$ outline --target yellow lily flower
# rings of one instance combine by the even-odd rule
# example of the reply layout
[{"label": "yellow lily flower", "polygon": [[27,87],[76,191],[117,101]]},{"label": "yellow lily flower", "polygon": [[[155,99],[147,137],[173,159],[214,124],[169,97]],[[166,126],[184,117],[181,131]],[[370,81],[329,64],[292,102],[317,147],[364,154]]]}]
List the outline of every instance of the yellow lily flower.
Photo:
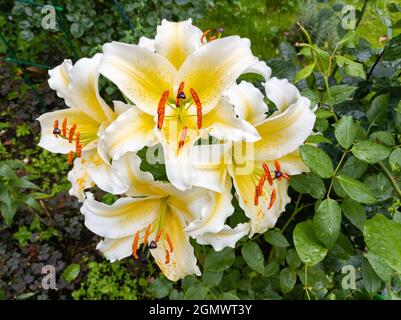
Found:
[{"label": "yellow lily flower", "polygon": [[286,80],[271,78],[265,84],[266,96],[277,105],[278,110],[266,119],[266,113],[268,109],[259,90],[248,83],[243,82],[231,88],[227,93],[228,99],[234,104],[238,114],[254,125],[262,138],[254,143],[235,143],[231,145],[203,145],[194,147],[196,174],[194,185],[203,187],[222,192],[224,188],[222,182],[226,180],[227,171],[231,177],[238,196],[239,204],[250,220],[251,226],[251,235],[255,233],[262,233],[274,226],[278,218],[290,201],[287,192],[290,176],[308,171],[299,154],[298,148],[312,132],[315,119],[315,114],[309,109],[310,101],[300,95],[298,89]]},{"label": "yellow lily flower", "polygon": [[[155,182],[150,173],[139,171],[140,159],[135,153],[127,153],[125,156],[113,162],[113,167],[130,187],[126,192],[126,196],[119,199],[113,204],[109,205],[96,201],[89,192],[81,210],[85,217],[85,225],[93,232],[106,238],[96,246],[111,262],[133,255],[136,260],[141,255],[140,250],[141,245],[147,246],[159,267],[169,280],[176,281],[190,274],[200,275],[193,249],[189,241],[190,232],[186,232],[186,227],[192,224],[192,232],[200,231],[208,237],[212,236],[213,231],[227,230],[227,226],[224,226],[225,217],[232,214],[233,210],[231,203],[232,197],[230,192],[218,194],[202,188],[193,187],[190,191],[183,192],[178,190],[168,183]],[[236,240],[248,233],[249,227],[246,223],[239,226],[242,230],[242,234],[237,232]],[[234,246],[236,239],[232,237],[219,245],[227,245]],[[219,221],[209,218],[220,215]]]},{"label": "yellow lily flower", "polygon": [[[151,144],[155,135],[163,147],[167,175],[171,183],[180,190],[190,189],[194,175],[191,160],[191,147],[199,138],[211,135],[219,139],[254,142],[260,138],[253,126],[244,120],[236,117],[233,107],[224,97],[224,92],[230,88],[241,74],[251,72],[260,74],[267,80],[270,76],[270,68],[253,56],[250,49],[250,41],[236,36],[222,38],[207,42],[201,31],[192,25],[191,20],[175,23],[164,20],[158,28],[155,40],[142,38],[138,45],[133,45],[115,42],[105,44],[103,48],[104,55],[99,67],[99,72],[112,81],[137,107],[122,115],[109,127],[105,131],[103,138],[113,159],[117,159],[127,152],[136,152],[143,146]],[[151,127],[155,129],[153,136],[148,134]]]},{"label": "yellow lily flower", "polygon": [[91,58],[84,58],[77,61],[74,66],[70,60],[66,60],[55,68],[49,71],[49,86],[56,91],[58,96],[64,99],[69,108],[43,114],[37,119],[41,126],[41,138],[38,145],[54,153],[63,153],[68,154],[68,161],[73,165],[73,156],[77,156],[72,170],[69,174],[69,179],[72,183],[71,194],[76,196],[82,201],[84,197],[84,189],[91,186],[95,183],[104,190],[113,193],[121,193],[125,191],[127,186],[123,184],[113,175],[110,164],[110,158],[104,145],[98,139],[105,127],[109,125],[117,116],[127,110],[127,106],[116,101],[114,112],[100,96],[98,89],[98,81],[99,75],[97,68],[102,58],[102,54],[97,54]]}]

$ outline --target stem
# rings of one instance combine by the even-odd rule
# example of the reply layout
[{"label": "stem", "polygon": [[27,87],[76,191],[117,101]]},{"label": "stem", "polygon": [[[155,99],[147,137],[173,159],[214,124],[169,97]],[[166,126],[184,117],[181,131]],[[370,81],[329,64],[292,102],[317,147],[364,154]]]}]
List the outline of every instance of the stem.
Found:
[{"label": "stem", "polygon": [[300,209],[299,206],[300,202],[303,194],[301,192],[301,195],[300,193],[296,202],[295,207],[291,215],[288,220],[287,220],[285,224],[280,231],[280,233],[284,233],[284,232],[287,228],[291,222],[295,217],[298,212],[302,210],[302,206]]},{"label": "stem", "polygon": [[365,1],[361,10],[361,14],[357,22],[356,21],[355,29],[355,31],[358,27],[364,15],[366,7],[367,7],[368,1],[369,0],[365,0]]},{"label": "stem", "polygon": [[382,170],[387,177],[390,181],[394,189],[398,195],[398,196],[401,200],[401,191],[400,187],[399,187],[391,174],[388,170],[384,165],[382,162],[378,162],[379,165]]},{"label": "stem", "polygon": [[335,121],[338,122],[339,120],[336,114],[335,113],[334,108],[332,103],[332,99],[329,85],[328,81],[328,77],[324,76],[324,80],[326,88],[327,93],[329,97],[329,108],[333,115]]},{"label": "stem", "polygon": [[377,58],[370,71],[369,72],[369,73],[366,80],[367,81],[369,80],[375,68],[379,62],[382,57],[383,57],[385,50],[384,48],[383,50]]},{"label": "stem", "polygon": [[345,150],[342,156],[333,173],[333,175],[331,179],[330,185],[327,194],[327,198],[329,198],[331,190],[333,186],[333,182],[336,175],[345,158],[345,157],[348,152],[348,150]]}]

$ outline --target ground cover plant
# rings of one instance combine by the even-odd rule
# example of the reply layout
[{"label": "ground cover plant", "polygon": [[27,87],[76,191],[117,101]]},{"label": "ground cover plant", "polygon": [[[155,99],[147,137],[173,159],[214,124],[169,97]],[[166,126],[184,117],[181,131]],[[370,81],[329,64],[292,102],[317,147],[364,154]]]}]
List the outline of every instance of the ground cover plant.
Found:
[{"label": "ground cover plant", "polygon": [[[98,1],[56,1],[57,30],[43,30],[41,7],[17,1],[0,4],[1,43],[0,150],[1,225],[0,234],[0,298],[5,299],[379,299],[400,299],[401,281],[401,84],[401,6],[394,1],[249,1],[125,1],[117,3]],[[272,153],[284,148],[296,133],[290,131],[283,135],[271,129],[261,130],[262,122],[286,113],[287,109],[305,108],[295,119],[301,122],[297,130],[306,134],[290,151],[296,153],[289,163],[299,163],[296,171],[282,159],[287,153],[263,158],[251,192],[243,191],[241,177],[252,178],[251,174],[237,176],[224,165],[212,165],[220,173],[228,170],[222,185],[205,186],[213,189],[225,188],[223,193],[213,190],[212,199],[224,198],[211,216],[224,215],[205,229],[204,220],[195,221],[204,229],[187,230],[196,265],[169,269],[180,250],[172,234],[162,233],[164,244],[154,249],[138,249],[148,230],[149,241],[156,241],[158,230],[152,230],[153,221],[115,237],[128,237],[130,257],[111,263],[122,256],[108,254],[106,237],[114,238],[89,221],[94,211],[113,208],[124,196],[135,205],[136,192],[116,191],[118,182],[107,185],[96,179],[89,185],[91,196],[76,188],[69,194],[75,176],[70,173],[69,154],[50,153],[41,139],[47,134],[63,136],[63,117],[52,118],[50,133],[38,116],[67,108],[74,104],[49,78],[64,59],[72,59],[71,65],[64,63],[65,68],[77,66],[83,57],[101,60],[100,55],[112,54],[102,44],[115,41],[133,44],[155,38],[162,20],[185,21],[189,18],[199,29],[199,45],[217,45],[235,35],[251,40],[251,51],[262,67],[256,74],[239,74],[236,91],[231,88],[222,95],[234,106],[238,116],[250,125],[235,123],[227,135],[257,145],[253,126],[266,144],[275,143]],[[212,178],[197,183],[179,176],[171,163],[153,164],[147,155],[157,143],[123,151],[110,149],[110,163],[119,163],[126,152],[137,152],[124,157],[144,179],[139,185],[143,187],[151,181],[161,187],[149,195],[158,197],[169,188],[167,181],[188,195]],[[215,145],[226,136],[218,116],[213,118],[205,109],[207,98],[197,86],[189,87],[190,78],[180,90],[178,80],[174,93],[184,104],[191,96],[196,118],[178,131],[177,150],[190,146],[188,129],[209,129],[201,147]],[[118,100],[125,105],[142,103],[104,65],[100,69],[99,94],[116,114],[120,107],[112,102]],[[167,154],[165,129],[171,118],[161,116],[161,109],[145,120],[161,132],[158,156]],[[111,139],[122,132],[131,118],[122,112],[106,132],[105,143],[114,144]],[[55,266],[57,290],[42,288],[42,268],[46,265]],[[250,109],[238,107],[238,92],[255,93]],[[78,140],[73,129],[74,156],[85,156],[84,133]],[[241,231],[229,241],[221,240],[222,229]],[[178,68],[182,62],[174,55],[168,59]],[[157,108],[164,95],[158,95],[153,106]],[[180,201],[171,203],[170,208],[183,206]],[[233,133],[239,127],[245,134]],[[73,122],[66,124],[70,133]]]}]

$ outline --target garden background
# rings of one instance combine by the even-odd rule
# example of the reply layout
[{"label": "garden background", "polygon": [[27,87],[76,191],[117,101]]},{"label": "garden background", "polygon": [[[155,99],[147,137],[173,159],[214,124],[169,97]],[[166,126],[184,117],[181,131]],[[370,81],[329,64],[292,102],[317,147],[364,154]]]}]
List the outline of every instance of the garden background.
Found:
[{"label": "garden background", "polygon": [[[400,186],[399,171],[401,167],[400,133],[401,113],[400,101],[401,5],[397,1],[239,0],[127,0],[113,1],[101,0],[83,1],[61,0],[47,3],[3,0],[0,4],[0,198],[2,215],[0,222],[0,299],[239,299],[398,299],[401,285],[401,241]],[[238,34],[251,40],[253,52],[273,69],[274,76],[295,81],[304,94],[324,108],[318,111],[315,131],[320,133],[312,141],[329,155],[336,167],[335,171],[359,180],[375,195],[376,201],[358,200],[348,194],[343,185],[318,172],[293,180],[290,192],[293,201],[279,220],[277,228],[251,241],[244,241],[234,250],[228,249],[216,254],[212,249],[194,246],[203,274],[200,278],[192,276],[173,284],[164,278],[155,264],[144,255],[138,260],[128,259],[110,264],[95,249],[98,238],[84,227],[78,201],[68,195],[69,184],[67,180],[68,165],[65,156],[51,154],[37,146],[40,131],[39,124],[35,119],[44,112],[65,108],[64,102],[49,88],[47,71],[69,57],[74,61],[101,51],[102,44],[113,40],[136,44],[141,36],[152,37],[163,18],[177,21],[189,18],[203,30],[224,27],[224,35]],[[296,224],[314,216],[314,209],[332,186],[337,197],[345,200],[341,202],[343,214],[341,229],[334,246],[319,259],[308,264],[298,247],[294,248],[293,231]],[[366,243],[369,234],[363,226],[365,220],[379,213],[384,214],[390,222],[386,231],[394,236],[385,247],[394,258],[367,256]],[[337,59],[326,78],[324,68],[307,68],[313,58],[304,51],[301,56],[299,44],[309,41],[298,25],[306,29],[315,47],[331,53],[336,47],[345,59]],[[349,149],[354,141],[365,139],[363,129],[366,137],[389,149],[388,155],[376,161]],[[346,32],[341,27],[343,4],[355,6],[357,23],[353,37],[360,40],[341,42]],[[346,117],[351,115],[359,129],[350,143],[342,141],[332,125]],[[57,14],[57,30],[43,30],[41,9],[44,4],[54,4]],[[41,289],[42,265],[54,265],[57,275],[57,290]],[[353,265],[356,270],[356,288],[341,287],[343,265]],[[143,161],[141,168],[157,177],[165,174],[162,166],[150,167]],[[102,92],[111,100],[116,91],[115,87],[103,81],[101,85]],[[342,85],[330,99],[325,99],[325,79],[331,86]],[[104,194],[102,201],[112,203],[116,198]]]}]

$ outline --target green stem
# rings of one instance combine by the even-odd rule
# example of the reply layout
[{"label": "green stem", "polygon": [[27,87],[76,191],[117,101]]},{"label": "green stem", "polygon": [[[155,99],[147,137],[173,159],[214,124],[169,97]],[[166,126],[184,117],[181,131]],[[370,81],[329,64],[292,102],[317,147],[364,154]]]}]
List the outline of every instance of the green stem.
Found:
[{"label": "green stem", "polygon": [[295,217],[298,212],[302,210],[302,206],[300,209],[299,206],[300,202],[303,194],[301,193],[300,193],[297,200],[293,211],[291,215],[284,225],[280,231],[280,233],[284,233],[284,232],[287,228],[291,222]]},{"label": "green stem", "polygon": [[389,171],[384,165],[382,162],[378,162],[379,165],[382,170],[387,177],[390,181],[394,189],[398,195],[398,196],[401,200],[401,190],[400,188]]},{"label": "green stem", "polygon": [[346,155],[348,152],[348,150],[345,150],[342,155],[342,156],[333,173],[330,184],[327,194],[327,198],[329,198],[331,190],[333,186],[334,179],[338,171],[344,160]]}]

